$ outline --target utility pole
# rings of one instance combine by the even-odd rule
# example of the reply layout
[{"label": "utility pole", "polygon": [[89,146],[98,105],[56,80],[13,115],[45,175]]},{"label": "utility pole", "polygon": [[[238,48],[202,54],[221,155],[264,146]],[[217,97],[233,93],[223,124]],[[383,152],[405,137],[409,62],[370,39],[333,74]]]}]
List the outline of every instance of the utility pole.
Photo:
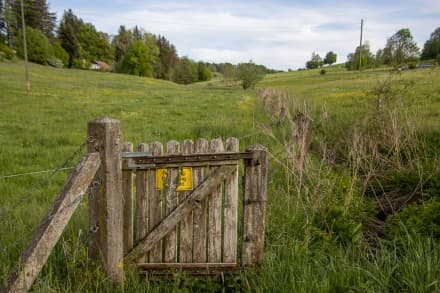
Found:
[{"label": "utility pole", "polygon": [[22,23],[23,39],[23,43],[25,63],[25,67],[26,85],[26,89],[28,95],[30,92],[30,82],[29,78],[28,61],[27,48],[26,33],[26,29],[24,15],[24,9],[23,0],[21,0],[21,17]]},{"label": "utility pole", "polygon": [[361,19],[361,24],[360,37],[359,54],[359,71],[361,71],[362,59],[362,46],[363,30],[363,19]]}]

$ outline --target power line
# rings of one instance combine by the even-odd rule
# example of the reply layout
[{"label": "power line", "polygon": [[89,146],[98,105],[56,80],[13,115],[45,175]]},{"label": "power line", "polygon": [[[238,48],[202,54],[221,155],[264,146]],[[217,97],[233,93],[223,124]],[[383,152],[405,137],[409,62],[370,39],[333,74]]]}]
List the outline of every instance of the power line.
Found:
[{"label": "power line", "polygon": [[23,44],[25,63],[25,69],[26,89],[28,96],[30,92],[30,85],[29,74],[28,63],[27,46],[26,35],[25,22],[24,13],[23,0],[21,0],[21,17],[22,21],[23,39]]},{"label": "power line", "polygon": [[361,19],[361,23],[360,38],[359,55],[359,71],[361,71],[362,59],[362,46],[363,30],[363,19]]}]

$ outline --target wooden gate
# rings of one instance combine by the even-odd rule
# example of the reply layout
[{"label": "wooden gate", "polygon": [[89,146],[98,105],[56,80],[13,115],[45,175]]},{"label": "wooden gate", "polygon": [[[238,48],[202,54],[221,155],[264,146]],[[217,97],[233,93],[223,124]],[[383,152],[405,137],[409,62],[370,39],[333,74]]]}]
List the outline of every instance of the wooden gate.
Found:
[{"label": "wooden gate", "polygon": [[[90,152],[99,151],[101,155],[102,169],[98,170],[100,186],[97,196],[90,200],[90,229],[93,233],[90,239],[90,255],[96,258],[101,254],[109,276],[115,280],[122,280],[122,264],[135,264],[142,269],[155,273],[172,270],[184,271],[189,273],[208,274],[239,269],[261,262],[263,258],[267,179],[267,150],[260,145],[248,147],[245,152],[239,152],[239,141],[235,138],[228,138],[224,142],[219,138],[208,141],[204,139],[177,141],[169,141],[165,146],[158,142],[138,144],[134,153],[132,143],[120,143],[119,121],[105,118],[89,122]],[[239,179],[242,179],[242,192],[239,192]],[[241,169],[245,175],[239,177]],[[244,168],[239,167],[243,160]]]}]

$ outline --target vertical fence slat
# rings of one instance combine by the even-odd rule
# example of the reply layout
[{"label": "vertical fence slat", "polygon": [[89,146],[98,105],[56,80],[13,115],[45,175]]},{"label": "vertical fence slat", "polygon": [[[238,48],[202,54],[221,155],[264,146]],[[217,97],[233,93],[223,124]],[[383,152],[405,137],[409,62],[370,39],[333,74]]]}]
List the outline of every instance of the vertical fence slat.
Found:
[{"label": "vertical fence slat", "polygon": [[[207,243],[206,236],[206,225],[207,217],[206,213],[207,207],[207,199],[205,198],[199,202],[199,206],[194,209],[193,213],[193,217],[195,220],[193,224],[193,262],[203,263],[207,261],[206,254]],[[196,187],[203,181],[205,177],[208,173],[208,167],[197,167],[193,169],[194,176],[193,181],[194,187]],[[194,150],[195,153],[208,153],[208,140],[200,138],[195,141]]]},{"label": "vertical fence slat", "polygon": [[[179,168],[168,168],[167,172],[166,187],[166,203],[166,209],[165,216],[169,215],[172,211],[178,204],[178,196],[177,187],[179,184]],[[165,237],[164,241],[165,251],[164,258],[164,262],[177,262],[177,229],[175,228],[168,233]],[[172,140],[167,143],[167,154],[180,154],[180,145],[178,141]]]},{"label": "vertical fence slat", "polygon": [[[193,212],[190,212],[184,219],[181,223],[180,230],[180,246],[179,261],[182,263],[188,263],[192,262],[193,235]],[[192,140],[185,140],[183,144],[183,148],[182,153],[185,154],[192,154],[194,149],[194,144]],[[183,191],[181,194],[181,201],[185,200],[189,195],[192,191]]]},{"label": "vertical fence slat", "polygon": [[[238,163],[233,174],[229,179],[225,180],[224,205],[224,227],[223,258],[223,262],[230,263],[235,263],[237,254],[237,220],[238,198]],[[226,141],[226,152],[239,152],[239,140],[236,138],[228,138]]]},{"label": "vertical fence slat", "polygon": [[[122,175],[122,185],[123,195],[122,193],[123,201],[123,236],[124,242],[123,241],[124,248],[123,246],[124,255],[133,248],[133,174],[132,170],[123,170]],[[124,152],[133,152],[133,144],[129,142],[123,143],[122,150]],[[123,169],[127,167],[127,160],[123,160]]]},{"label": "vertical fence slat", "polygon": [[[149,211],[148,192],[149,194],[148,185],[148,178],[152,176],[150,171],[141,170],[137,170],[136,173],[136,243],[141,239],[145,237],[147,233],[148,229],[149,215]],[[148,144],[140,143],[136,149],[140,152],[148,152],[149,148]],[[145,257],[139,261],[146,261]]]},{"label": "vertical fence slat", "polygon": [[[222,201],[222,187],[220,184],[211,194],[208,199],[208,262],[216,263],[221,262],[221,247],[222,233],[221,229]],[[224,152],[224,147],[221,138],[217,138],[210,141],[210,151],[215,153],[216,152]]]},{"label": "vertical fence slat", "polygon": [[267,149],[259,145],[248,147],[247,151],[253,152],[253,159],[245,160],[245,176],[243,206],[243,235],[242,258],[242,264],[246,266],[257,263],[263,262],[264,240],[264,234],[267,192],[267,174],[268,166]]},{"label": "vertical fence slat", "polygon": [[123,255],[123,221],[122,200],[122,171],[121,140],[120,121],[106,117],[88,122],[89,152],[100,152],[101,166],[97,173],[97,177],[100,185],[98,194],[89,200],[89,219],[90,231],[97,231],[89,236],[89,254],[92,259],[99,259],[102,254],[107,274],[112,281],[123,283],[123,267],[122,263]]},{"label": "vertical fence slat", "polygon": [[[162,216],[162,190],[156,190],[156,179],[155,173],[150,179],[148,183],[148,190],[150,190],[149,200],[150,206],[149,204],[150,211],[149,232],[157,225],[161,222]],[[162,241],[160,241],[150,250],[149,257],[149,261],[153,263],[157,263],[162,261]],[[153,156],[156,155],[162,155],[163,151],[163,145],[159,142],[153,142],[150,147],[150,150]]]}]

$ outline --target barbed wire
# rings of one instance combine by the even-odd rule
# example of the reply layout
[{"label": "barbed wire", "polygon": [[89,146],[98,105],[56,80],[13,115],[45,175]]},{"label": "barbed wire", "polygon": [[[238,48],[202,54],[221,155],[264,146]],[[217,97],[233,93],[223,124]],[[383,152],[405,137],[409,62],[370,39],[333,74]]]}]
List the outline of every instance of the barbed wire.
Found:
[{"label": "barbed wire", "polygon": [[[93,182],[89,187],[85,193],[81,194],[75,199],[68,204],[57,210],[51,211],[51,213],[48,218],[43,218],[39,225],[35,227],[27,232],[23,234],[12,242],[11,244],[4,246],[0,249],[1,251],[5,252],[14,247],[18,246],[24,239],[29,238],[30,235],[34,234],[41,225],[54,218],[55,215],[58,214],[62,213],[66,210],[82,201],[87,193],[91,199],[95,196],[95,192],[94,191],[98,188],[99,184],[98,180]],[[97,232],[95,231],[88,231],[91,232]]]},{"label": "barbed wire", "polygon": [[[10,178],[17,177],[32,175],[46,173],[52,172],[58,169],[48,169],[50,170],[32,171],[34,172],[21,173],[8,175],[0,176],[0,179]],[[71,169],[75,168],[73,167],[66,167],[58,170],[59,171]]]},{"label": "barbed wire", "polygon": [[21,195],[18,199],[9,209],[1,211],[0,216],[0,222],[2,222],[9,217],[10,213],[18,207],[22,203],[27,199],[36,191],[42,187],[49,183],[53,176],[54,176],[59,172],[68,168],[72,168],[67,166],[71,164],[74,159],[83,151],[87,144],[92,138],[89,137],[61,164],[57,168],[53,169],[51,174],[46,178],[37,182],[33,185],[25,192]]}]

